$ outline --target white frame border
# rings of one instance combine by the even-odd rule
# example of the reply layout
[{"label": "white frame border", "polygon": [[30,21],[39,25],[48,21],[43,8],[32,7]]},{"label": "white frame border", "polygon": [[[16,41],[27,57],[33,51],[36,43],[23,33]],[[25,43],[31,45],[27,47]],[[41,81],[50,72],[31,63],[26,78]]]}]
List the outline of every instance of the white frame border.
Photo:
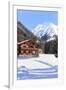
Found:
[{"label": "white frame border", "polygon": [[[61,43],[63,42],[60,42],[64,39],[63,35],[63,31],[62,31],[63,29],[63,25],[64,21],[62,19],[64,19],[63,10],[63,6],[61,5],[52,5],[54,4],[50,5],[46,4],[43,5],[42,3],[40,4],[36,3],[38,4],[29,4],[29,3],[25,5],[26,4],[20,3],[14,2],[16,3],[12,2],[9,2],[9,31],[10,29],[9,36],[9,41],[10,39],[9,45],[9,49],[10,47],[9,52],[10,52],[9,55],[9,79],[8,81],[9,87],[31,87],[38,86],[36,87],[41,86],[42,86],[46,85],[44,86],[48,85],[46,86],[55,85],[62,85],[64,80],[60,77],[63,77],[64,76],[64,72],[63,68],[64,66],[64,62],[62,61],[63,59],[63,47]],[[54,10],[59,12],[59,18],[58,16],[59,20],[59,24],[58,27],[60,31],[59,34],[59,42],[57,43],[61,44],[59,46],[59,51],[62,51],[60,52],[59,53],[59,57],[60,55],[59,60],[60,60],[59,65],[59,78],[57,79],[51,79],[37,80],[27,80],[23,81],[25,80],[21,81],[23,80],[20,81],[16,80],[16,53],[17,47],[14,46],[17,45],[17,39],[16,35],[17,37],[16,29],[17,25],[16,21],[16,17],[14,16],[16,16],[16,12],[17,8],[22,9],[37,10],[35,9],[36,7],[38,11],[40,8],[40,10],[44,10],[45,7],[45,10],[52,10],[52,8],[54,12]],[[61,18],[61,21],[60,19]],[[61,34],[62,33],[62,36]],[[38,83],[39,82],[41,83]]]}]

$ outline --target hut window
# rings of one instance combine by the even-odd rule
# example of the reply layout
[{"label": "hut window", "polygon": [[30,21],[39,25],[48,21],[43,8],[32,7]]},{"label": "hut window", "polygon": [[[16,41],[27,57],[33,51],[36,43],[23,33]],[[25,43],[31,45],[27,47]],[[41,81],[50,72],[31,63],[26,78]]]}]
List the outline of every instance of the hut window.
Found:
[{"label": "hut window", "polygon": [[22,47],[20,48],[27,48],[29,46],[25,44],[24,44],[20,46]]},{"label": "hut window", "polygon": [[33,48],[33,46],[29,46],[32,48]]},{"label": "hut window", "polygon": [[35,51],[32,51],[33,54],[35,54]]},{"label": "hut window", "polygon": [[25,53],[23,52],[25,51],[21,50],[21,54]]},{"label": "hut window", "polygon": [[29,53],[28,49],[27,51],[26,49],[26,53]]}]

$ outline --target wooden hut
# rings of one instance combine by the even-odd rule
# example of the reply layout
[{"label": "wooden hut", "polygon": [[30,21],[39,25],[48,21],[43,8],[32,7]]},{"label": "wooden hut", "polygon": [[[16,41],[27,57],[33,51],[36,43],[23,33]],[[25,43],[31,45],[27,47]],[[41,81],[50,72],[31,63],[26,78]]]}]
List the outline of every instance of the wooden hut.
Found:
[{"label": "wooden hut", "polygon": [[35,41],[31,40],[24,40],[24,41],[17,43],[17,54],[20,55],[29,55],[38,56],[39,52],[38,51],[38,45]]}]

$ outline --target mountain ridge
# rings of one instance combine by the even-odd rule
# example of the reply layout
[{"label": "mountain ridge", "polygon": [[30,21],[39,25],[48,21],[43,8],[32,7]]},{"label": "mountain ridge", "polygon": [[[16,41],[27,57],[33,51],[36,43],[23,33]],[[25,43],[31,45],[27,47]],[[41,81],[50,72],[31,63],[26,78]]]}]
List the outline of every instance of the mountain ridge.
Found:
[{"label": "mountain ridge", "polygon": [[58,35],[58,29],[57,25],[56,25],[52,23],[48,23],[44,22],[46,23],[38,24],[33,30],[32,28],[32,33],[35,33],[33,34],[42,39],[43,36],[43,39],[46,35],[48,39],[51,38],[53,38],[54,35]]}]

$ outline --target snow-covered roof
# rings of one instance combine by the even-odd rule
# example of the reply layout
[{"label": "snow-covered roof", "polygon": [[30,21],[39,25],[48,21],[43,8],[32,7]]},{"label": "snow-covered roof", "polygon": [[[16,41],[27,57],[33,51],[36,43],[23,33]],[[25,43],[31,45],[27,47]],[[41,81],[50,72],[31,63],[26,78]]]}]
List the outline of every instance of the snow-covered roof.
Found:
[{"label": "snow-covered roof", "polygon": [[25,40],[18,43],[16,44],[20,44],[31,40],[29,39],[30,40]]}]

